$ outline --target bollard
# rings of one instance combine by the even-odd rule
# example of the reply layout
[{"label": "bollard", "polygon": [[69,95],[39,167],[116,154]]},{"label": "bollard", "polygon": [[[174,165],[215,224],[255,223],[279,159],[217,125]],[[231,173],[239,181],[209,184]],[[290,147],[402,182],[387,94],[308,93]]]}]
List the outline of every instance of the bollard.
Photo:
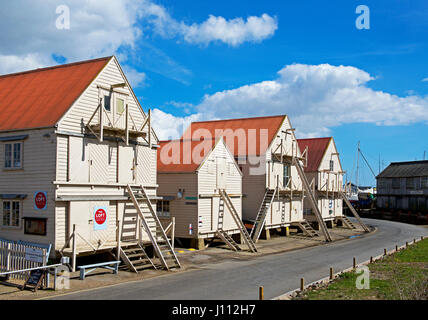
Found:
[{"label": "bollard", "polygon": [[384,254],[386,257],[387,253],[387,249],[384,249]]},{"label": "bollard", "polygon": [[353,257],[353,267],[355,270],[356,266],[356,257]]},{"label": "bollard", "polygon": [[265,287],[261,286],[259,288],[259,300],[264,300],[264,288]]},{"label": "bollard", "polygon": [[406,249],[408,246],[408,242],[406,240]]},{"label": "bollard", "polygon": [[303,276],[300,281],[300,290],[303,291],[304,289],[304,284],[305,282]]},{"label": "bollard", "polygon": [[398,249],[398,245],[395,246],[395,250],[397,253]]},{"label": "bollard", "polygon": [[370,259],[370,263],[373,263],[373,257],[371,255]]},{"label": "bollard", "polygon": [[330,280],[333,280],[334,276],[333,274],[334,272],[333,271],[333,267],[330,267]]}]

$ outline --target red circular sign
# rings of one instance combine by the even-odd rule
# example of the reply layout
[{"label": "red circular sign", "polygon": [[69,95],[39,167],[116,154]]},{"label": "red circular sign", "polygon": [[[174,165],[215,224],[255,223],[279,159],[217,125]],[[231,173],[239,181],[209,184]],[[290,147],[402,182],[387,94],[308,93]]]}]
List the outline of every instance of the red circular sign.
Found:
[{"label": "red circular sign", "polygon": [[106,213],[104,209],[98,209],[95,214],[95,220],[97,224],[101,225],[105,223],[106,219]]},{"label": "red circular sign", "polygon": [[38,209],[43,209],[47,206],[46,205],[47,200],[45,194],[42,192],[38,192],[35,197],[35,204]]}]

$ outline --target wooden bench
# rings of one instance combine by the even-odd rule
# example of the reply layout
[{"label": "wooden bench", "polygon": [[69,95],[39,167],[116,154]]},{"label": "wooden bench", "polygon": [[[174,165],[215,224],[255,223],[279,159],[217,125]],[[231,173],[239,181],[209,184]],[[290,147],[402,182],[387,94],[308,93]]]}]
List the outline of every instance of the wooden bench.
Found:
[{"label": "wooden bench", "polygon": [[118,268],[121,261],[109,261],[111,262],[106,262],[88,265],[81,266],[77,267],[80,269],[80,280],[84,280],[86,275],[98,268],[102,268],[106,269],[113,270],[113,273],[116,274],[118,273]]}]

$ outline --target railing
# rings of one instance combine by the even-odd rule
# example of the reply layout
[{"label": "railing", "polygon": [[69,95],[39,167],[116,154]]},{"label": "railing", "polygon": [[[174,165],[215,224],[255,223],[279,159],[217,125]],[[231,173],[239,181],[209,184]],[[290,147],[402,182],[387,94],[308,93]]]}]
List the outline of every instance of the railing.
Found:
[{"label": "railing", "polygon": [[[17,279],[25,279],[28,274],[15,271],[24,269],[41,267],[46,265],[48,259],[49,249],[39,247],[35,245],[16,243],[10,241],[0,240],[0,273],[9,272],[12,278]],[[33,258],[35,257],[38,261],[35,259],[28,259],[31,254]]]}]

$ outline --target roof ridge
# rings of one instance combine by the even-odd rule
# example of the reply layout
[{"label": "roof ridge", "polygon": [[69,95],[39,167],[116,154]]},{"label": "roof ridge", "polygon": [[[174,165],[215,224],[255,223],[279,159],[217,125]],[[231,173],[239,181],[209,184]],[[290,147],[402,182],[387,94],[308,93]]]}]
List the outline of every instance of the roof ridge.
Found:
[{"label": "roof ridge", "polygon": [[61,68],[69,67],[82,64],[94,62],[111,59],[115,55],[109,56],[98,58],[81,61],[71,62],[73,63],[62,64],[54,66],[45,67],[34,69],[19,72],[7,74],[0,75],[0,79],[3,78],[20,75],[38,72],[41,72],[54,69]]},{"label": "roof ridge", "polygon": [[206,121],[195,121],[190,123],[203,123],[212,122],[229,121],[245,120],[256,119],[273,118],[281,117],[285,117],[288,116],[284,114],[282,115],[267,116],[253,117],[238,118],[228,119],[208,120]]},{"label": "roof ridge", "polygon": [[298,141],[309,140],[313,140],[326,139],[330,139],[333,137],[329,136],[331,137],[323,137],[307,138],[303,138],[297,139]]}]

